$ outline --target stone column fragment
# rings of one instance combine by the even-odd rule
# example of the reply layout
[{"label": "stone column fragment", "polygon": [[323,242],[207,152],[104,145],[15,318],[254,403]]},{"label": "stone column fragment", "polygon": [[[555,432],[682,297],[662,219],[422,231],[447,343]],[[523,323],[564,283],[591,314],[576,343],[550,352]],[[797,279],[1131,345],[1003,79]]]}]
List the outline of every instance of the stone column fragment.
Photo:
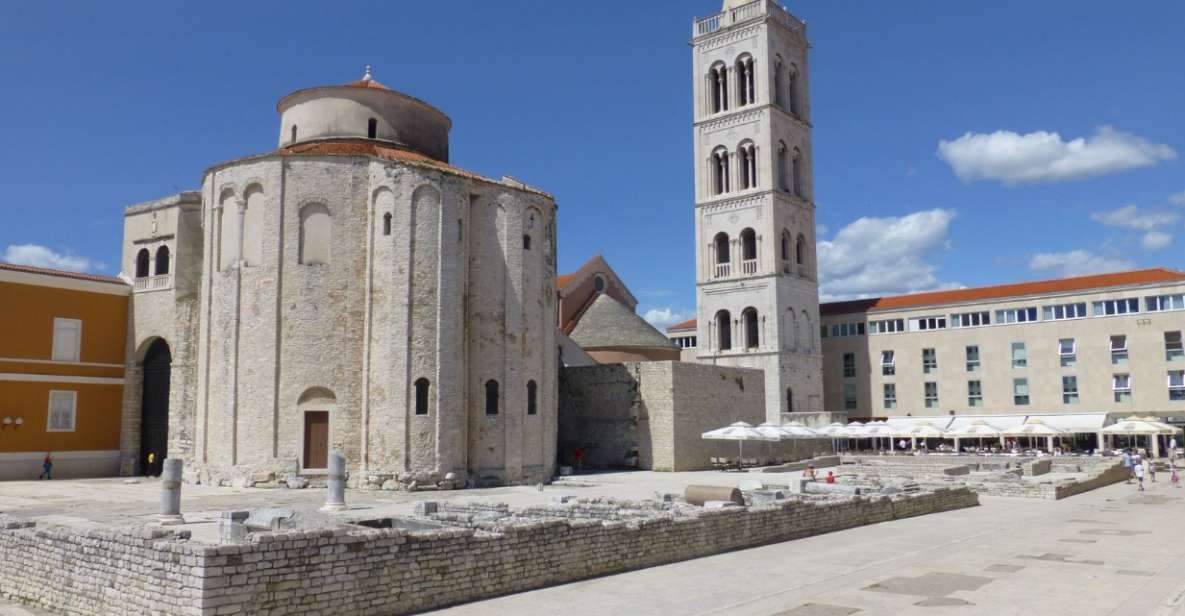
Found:
[{"label": "stone column fragment", "polygon": [[161,509],[158,518],[162,525],[184,524],[184,520],[180,510],[181,492],[181,483],[183,467],[183,461],[179,458],[166,458],[163,463],[163,468],[161,476]]},{"label": "stone column fragment", "polygon": [[329,453],[326,502],[321,511],[341,511],[347,508],[345,501],[345,456],[339,450],[335,449]]}]

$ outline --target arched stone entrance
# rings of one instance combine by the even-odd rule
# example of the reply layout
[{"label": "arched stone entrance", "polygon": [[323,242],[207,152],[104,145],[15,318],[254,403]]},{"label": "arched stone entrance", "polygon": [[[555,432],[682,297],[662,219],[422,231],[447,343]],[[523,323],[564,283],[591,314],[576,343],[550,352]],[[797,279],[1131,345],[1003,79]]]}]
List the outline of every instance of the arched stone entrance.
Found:
[{"label": "arched stone entrance", "polygon": [[[171,364],[172,359],[170,348],[164,340],[158,338],[151,344],[146,353],[142,365],[143,383],[142,392],[139,467],[145,475],[159,476],[167,453]],[[152,463],[148,462],[152,453]]]}]

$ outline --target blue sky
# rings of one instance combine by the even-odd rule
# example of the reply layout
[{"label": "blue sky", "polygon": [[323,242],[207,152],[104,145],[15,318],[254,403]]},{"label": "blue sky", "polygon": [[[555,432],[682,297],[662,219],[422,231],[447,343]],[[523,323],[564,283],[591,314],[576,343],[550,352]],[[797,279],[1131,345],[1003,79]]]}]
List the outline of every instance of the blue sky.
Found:
[{"label": "blue sky", "polygon": [[[719,10],[719,1],[574,3],[537,1],[356,3],[0,2],[0,119],[6,147],[0,150],[0,258],[117,273],[123,206],[198,186],[202,171],[213,163],[273,149],[279,132],[274,103],[292,89],[355,80],[370,63],[379,81],[433,103],[453,118],[452,163],[491,176],[514,175],[554,193],[560,206],[560,271],[572,270],[597,251],[603,253],[658,322],[694,314],[690,20]],[[1128,267],[1165,266],[1182,269],[1185,225],[1185,48],[1183,3],[824,1],[790,3],[789,10],[808,21],[820,262],[826,297],[837,297],[1022,280]]]}]

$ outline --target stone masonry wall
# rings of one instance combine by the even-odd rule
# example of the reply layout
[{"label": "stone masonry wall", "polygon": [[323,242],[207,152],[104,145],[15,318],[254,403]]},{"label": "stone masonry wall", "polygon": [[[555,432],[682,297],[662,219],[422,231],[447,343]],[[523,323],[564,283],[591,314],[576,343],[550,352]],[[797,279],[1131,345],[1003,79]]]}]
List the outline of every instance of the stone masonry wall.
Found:
[{"label": "stone masonry wall", "polygon": [[819,502],[791,501],[768,505],[696,511],[690,516],[661,516],[629,521],[551,518],[524,521],[500,527],[494,532],[465,527],[414,531],[360,527],[251,534],[249,543],[204,547],[184,541],[188,537],[158,530],[127,532],[53,530],[0,520],[0,594],[52,609],[89,616],[120,614],[220,615],[225,614],[280,615],[401,614],[494,596],[887,521],[978,505],[977,495],[966,489],[939,490],[910,496],[834,499]]}]

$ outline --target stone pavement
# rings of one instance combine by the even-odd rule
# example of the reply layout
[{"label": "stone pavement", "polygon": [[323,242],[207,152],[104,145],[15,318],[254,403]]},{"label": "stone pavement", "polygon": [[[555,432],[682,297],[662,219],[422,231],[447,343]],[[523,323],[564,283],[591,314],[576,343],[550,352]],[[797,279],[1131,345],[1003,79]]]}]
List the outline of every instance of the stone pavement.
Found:
[{"label": "stone pavement", "polygon": [[559,614],[571,616],[613,613],[637,615],[660,614],[819,616],[920,614],[991,615],[1018,613],[1084,616],[1110,614],[1153,615],[1185,614],[1185,540],[1181,522],[1185,517],[1185,491],[1161,483],[1143,494],[1122,483],[1060,501],[1026,500],[981,496],[981,507],[857,528],[846,531],[517,594],[434,612],[445,616]]}]

